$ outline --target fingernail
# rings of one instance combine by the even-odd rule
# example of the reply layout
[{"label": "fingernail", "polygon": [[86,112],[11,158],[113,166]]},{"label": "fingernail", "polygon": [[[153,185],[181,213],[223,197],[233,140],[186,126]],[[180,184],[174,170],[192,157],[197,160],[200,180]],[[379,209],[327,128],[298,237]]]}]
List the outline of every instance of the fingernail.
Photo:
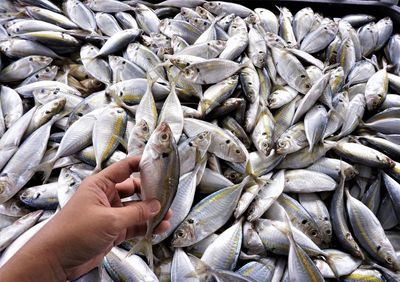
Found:
[{"label": "fingernail", "polygon": [[149,204],[150,210],[152,214],[155,214],[159,212],[161,208],[160,202],[157,200],[156,199],[152,200]]}]

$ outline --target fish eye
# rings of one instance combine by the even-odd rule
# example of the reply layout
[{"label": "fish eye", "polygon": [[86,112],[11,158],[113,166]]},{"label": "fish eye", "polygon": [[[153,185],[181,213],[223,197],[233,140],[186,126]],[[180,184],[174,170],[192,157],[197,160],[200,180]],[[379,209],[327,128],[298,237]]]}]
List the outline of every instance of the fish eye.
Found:
[{"label": "fish eye", "polygon": [[303,223],[303,225],[307,223],[308,221],[309,220],[305,219],[301,222],[302,225]]},{"label": "fish eye", "polygon": [[50,114],[51,112],[47,110],[46,112],[45,110],[45,114]]},{"label": "fish eye", "polygon": [[193,224],[194,223],[194,219],[191,219],[191,218],[187,220],[189,222],[187,223]]},{"label": "fish eye", "polygon": [[235,179],[236,177],[236,173],[234,172],[233,171],[230,175],[231,179]]},{"label": "fish eye", "polygon": [[119,94],[119,96],[123,96],[123,91],[120,91]]},{"label": "fish eye", "polygon": [[39,76],[38,73],[37,75],[36,73],[35,78],[37,78],[38,80]]},{"label": "fish eye", "polygon": [[165,133],[160,136],[162,141],[168,141],[169,139],[169,138],[168,134]]},{"label": "fish eye", "polygon": [[314,229],[311,234],[313,237],[317,236],[317,233]]},{"label": "fish eye", "polygon": [[241,152],[239,149],[237,149],[234,151],[238,154],[242,153]]},{"label": "fish eye", "polygon": [[29,57],[29,61],[33,61],[33,60],[32,56],[30,59]]},{"label": "fish eye", "polygon": [[387,263],[392,264],[393,262],[393,261],[391,257],[387,257],[386,259]]},{"label": "fish eye", "polygon": [[330,230],[326,230],[326,233],[329,235],[331,235],[332,231],[329,229]]},{"label": "fish eye", "polygon": [[203,135],[199,135],[199,139],[202,140],[204,138]]},{"label": "fish eye", "polygon": [[230,144],[231,141],[229,139],[225,141],[226,144]]}]

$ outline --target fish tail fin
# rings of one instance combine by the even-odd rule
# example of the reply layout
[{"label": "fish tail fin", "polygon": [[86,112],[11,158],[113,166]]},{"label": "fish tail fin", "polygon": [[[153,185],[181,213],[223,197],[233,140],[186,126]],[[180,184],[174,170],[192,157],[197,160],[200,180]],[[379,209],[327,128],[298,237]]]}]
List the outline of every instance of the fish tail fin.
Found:
[{"label": "fish tail fin", "polygon": [[333,258],[330,257],[332,256],[326,255],[325,260],[326,258],[326,263],[328,264],[336,278],[339,278],[340,277],[339,273],[340,273],[337,268],[334,262]]},{"label": "fish tail fin", "polygon": [[194,271],[189,273],[185,275],[185,278],[198,278],[204,276],[205,276],[210,273],[212,273],[212,269],[210,266],[200,259],[192,255],[188,254],[189,257],[195,269]]},{"label": "fish tail fin", "polygon": [[36,167],[36,171],[40,171],[44,173],[43,174],[42,178],[43,184],[47,182],[50,176],[53,169],[54,165],[57,160],[57,158],[53,158],[53,159],[47,161],[40,164],[40,165]]},{"label": "fish tail fin", "polygon": [[279,225],[275,225],[276,228],[280,231],[286,235],[290,242],[290,244],[297,244],[294,238],[293,233],[292,223],[285,209],[280,204],[276,203],[278,205],[276,205],[281,211],[281,212],[284,216],[285,221],[286,225],[287,226],[283,227]]},{"label": "fish tail fin", "polygon": [[134,245],[129,252],[128,251],[127,257],[132,255],[136,253],[143,253],[145,256],[148,262],[149,266],[151,270],[154,270],[154,257],[151,239],[149,239],[145,237]]}]

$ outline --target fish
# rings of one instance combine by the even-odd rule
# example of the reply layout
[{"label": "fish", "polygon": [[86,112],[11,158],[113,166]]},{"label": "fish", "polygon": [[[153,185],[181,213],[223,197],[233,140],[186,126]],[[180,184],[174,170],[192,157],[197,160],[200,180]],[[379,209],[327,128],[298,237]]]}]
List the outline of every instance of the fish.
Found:
[{"label": "fish", "polygon": [[[142,190],[142,199],[158,199],[161,205],[161,210],[153,219],[149,221],[145,237],[141,242],[144,246],[146,254],[149,257],[151,269],[153,265],[152,261],[151,238],[154,228],[161,222],[172,203],[178,187],[179,177],[179,160],[177,146],[171,129],[167,123],[161,122],[152,134],[144,149],[143,155],[139,164]],[[158,171],[158,176],[154,175],[154,171]]]}]

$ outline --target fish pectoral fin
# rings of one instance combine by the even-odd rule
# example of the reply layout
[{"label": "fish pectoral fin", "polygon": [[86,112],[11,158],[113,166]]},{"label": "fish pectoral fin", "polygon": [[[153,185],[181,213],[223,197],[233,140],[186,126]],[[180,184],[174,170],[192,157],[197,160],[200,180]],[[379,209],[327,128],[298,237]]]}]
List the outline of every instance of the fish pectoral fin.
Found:
[{"label": "fish pectoral fin", "polygon": [[113,134],[113,137],[123,146],[126,151],[128,147],[128,146],[127,142],[120,136],[115,134]]}]

